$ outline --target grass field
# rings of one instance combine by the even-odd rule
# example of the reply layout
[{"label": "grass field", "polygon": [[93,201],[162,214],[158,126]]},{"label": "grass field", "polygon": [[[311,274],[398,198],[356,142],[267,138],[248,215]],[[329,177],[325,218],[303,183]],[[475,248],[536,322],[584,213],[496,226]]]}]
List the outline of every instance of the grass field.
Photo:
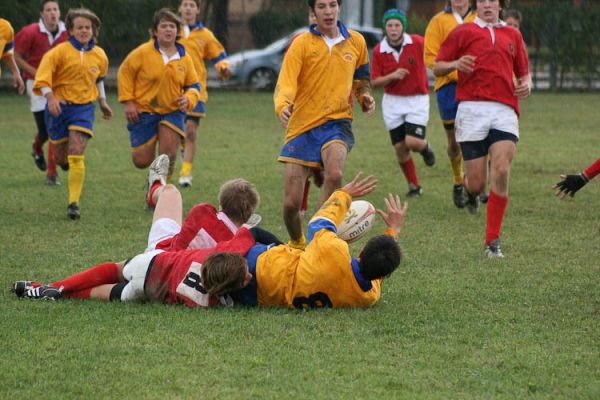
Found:
[{"label": "grass field", "polygon": [[[398,271],[384,284],[381,302],[370,310],[316,310],[305,312],[277,309],[194,310],[157,304],[128,304],[67,300],[54,303],[18,300],[7,290],[15,279],[56,280],[102,261],[121,260],[143,251],[152,215],[144,210],[145,171],[136,170],[131,164],[123,111],[113,94],[110,99],[116,115],[112,121],[96,120],[96,135],[86,150],[87,174],[81,204],[83,217],[78,222],[66,219],[66,174],[59,170],[63,186],[45,187],[43,174],[35,168],[29,155],[34,126],[25,98],[6,93],[0,95],[2,146],[0,176],[0,355],[0,398],[180,398],[213,399],[347,398],[424,399],[495,398],[600,399],[600,223],[599,208],[600,182],[592,181],[571,201],[558,201],[550,189],[561,173],[579,171],[600,156],[600,95],[536,93],[523,104],[522,134],[511,178],[511,195],[503,228],[504,260],[486,260],[482,256],[486,209],[478,217],[453,207],[445,140],[433,101],[428,134],[438,155],[438,164],[426,169],[418,155],[414,158],[425,195],[411,202],[401,241],[406,258]],[[193,188],[184,192],[184,210],[201,200],[215,202],[220,182],[239,175],[256,183],[262,196],[263,226],[286,238],[281,216],[282,168],[275,160],[282,143],[283,134],[273,113],[270,93],[212,92],[208,107],[209,117],[202,121]],[[383,208],[382,198],[389,192],[407,192],[379,114],[371,120],[358,114],[354,126],[357,144],[348,161],[347,178],[360,170],[377,175],[381,187],[366,199]],[[313,190],[311,201],[314,207],[318,194]],[[363,242],[352,246],[357,252]],[[384,229],[379,221],[374,230]]]}]

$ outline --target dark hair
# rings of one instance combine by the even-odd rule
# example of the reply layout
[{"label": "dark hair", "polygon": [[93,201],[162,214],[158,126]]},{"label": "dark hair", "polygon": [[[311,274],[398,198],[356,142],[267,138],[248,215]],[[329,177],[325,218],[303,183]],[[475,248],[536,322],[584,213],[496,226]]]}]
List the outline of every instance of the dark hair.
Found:
[{"label": "dark hair", "polygon": [[400,264],[402,257],[400,246],[392,236],[388,235],[379,235],[370,239],[365,246],[361,254],[359,264],[359,270],[362,276],[368,280],[373,280],[389,276]]},{"label": "dark hair", "polygon": [[219,193],[219,204],[223,212],[236,224],[240,225],[246,222],[259,205],[260,197],[254,185],[244,179],[238,178],[225,182],[221,187]]},{"label": "dark hair", "polygon": [[[510,0],[499,0],[500,6],[502,9],[507,8],[510,4]],[[471,3],[471,8],[472,10],[476,10],[477,8],[477,0],[472,0]]]},{"label": "dark hair", "polygon": [[244,287],[244,283],[246,276],[246,261],[244,257],[236,253],[218,252],[212,254],[204,260],[201,275],[201,279],[204,289],[211,295],[220,296],[233,291],[238,290]]},{"label": "dark hair", "polygon": [[157,31],[158,26],[162,20],[165,20],[172,23],[176,24],[177,32],[176,40],[180,39],[181,24],[180,20],[177,15],[167,8],[162,8],[155,12],[153,19],[153,23],[151,31],[152,38],[156,39],[155,31]]},{"label": "dark hair", "polygon": [[46,3],[50,2],[54,2],[58,4],[56,5],[59,5],[59,1],[57,0],[40,0],[40,12],[43,12],[45,7]]},{"label": "dark hair", "polygon": [[[314,10],[316,0],[307,0],[307,3],[310,8]],[[338,6],[341,6],[342,2],[342,0],[337,0]]]},{"label": "dark hair", "polygon": [[503,10],[504,14],[504,19],[508,18],[512,18],[520,22],[522,21],[522,15],[520,11],[515,9],[506,9],[508,10]]},{"label": "dark hair", "polygon": [[100,31],[101,23],[100,19],[91,10],[84,8],[80,8],[76,9],[69,9],[69,10],[65,18],[65,26],[67,31],[73,30],[74,26],[74,19],[79,17],[87,19],[91,21],[93,34],[93,39],[97,40]]}]

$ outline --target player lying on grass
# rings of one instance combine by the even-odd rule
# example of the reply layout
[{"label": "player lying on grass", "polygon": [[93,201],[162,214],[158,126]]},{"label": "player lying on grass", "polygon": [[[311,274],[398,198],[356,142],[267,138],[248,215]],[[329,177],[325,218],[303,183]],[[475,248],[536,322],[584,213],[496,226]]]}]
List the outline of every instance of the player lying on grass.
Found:
[{"label": "player lying on grass", "polygon": [[600,174],[600,157],[580,174],[568,175],[561,175],[562,180],[552,187],[556,190],[555,195],[564,199],[567,195],[572,198],[579,190],[595,177]]},{"label": "player lying on grass", "polygon": [[[99,264],[66,279],[44,286],[26,281],[18,281],[15,285],[15,292],[19,297],[56,299],[61,297],[72,298],[90,298],[109,301],[113,299],[130,300],[161,300],[168,304],[181,302],[190,306],[205,306],[228,302],[220,295],[231,289],[241,287],[247,266],[242,257],[231,254],[208,258],[211,254],[220,251],[230,251],[241,255],[255,242],[246,230],[239,230],[243,222],[250,219],[257,223],[258,216],[252,213],[258,205],[259,197],[254,185],[242,179],[235,179],[224,183],[220,189],[219,200],[221,212],[206,202],[193,207],[182,226],[182,201],[180,193],[174,185],[164,185],[169,166],[167,155],[160,155],[152,164],[149,170],[149,181],[156,184],[151,194],[157,202],[148,241],[146,252],[126,261]],[[180,257],[164,252],[174,248],[185,249],[213,249],[200,251],[190,251]],[[258,228],[252,228],[257,238],[266,237],[269,243],[277,239]],[[152,287],[144,291],[144,282],[145,273],[140,270],[150,271],[146,284],[153,279]],[[207,283],[204,288],[199,284],[201,275]],[[202,265],[208,265],[205,276],[201,274]],[[209,271],[217,271],[210,275]]]}]

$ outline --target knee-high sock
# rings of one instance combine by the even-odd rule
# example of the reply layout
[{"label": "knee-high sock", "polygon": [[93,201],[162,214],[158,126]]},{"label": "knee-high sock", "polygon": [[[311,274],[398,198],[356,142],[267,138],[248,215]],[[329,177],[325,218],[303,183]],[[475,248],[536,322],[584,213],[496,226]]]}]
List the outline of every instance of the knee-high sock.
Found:
[{"label": "knee-high sock", "polygon": [[68,179],[69,199],[68,204],[74,203],[79,203],[80,198],[83,186],[85,175],[85,155],[68,155],[68,160],[69,170]]},{"label": "knee-high sock", "polygon": [[104,284],[119,283],[119,269],[116,263],[103,263],[92,267],[86,270],[82,271],[63,280],[52,283],[50,285],[57,288],[63,286],[63,294],[67,294],[81,291],[85,289],[89,289]]},{"label": "knee-high sock", "polygon": [[461,185],[463,182],[463,177],[464,173],[463,168],[462,153],[459,151],[454,157],[450,157],[451,168],[453,177],[453,185]]},{"label": "knee-high sock", "polygon": [[182,166],[179,175],[182,176],[186,176],[191,175],[192,171],[192,166],[194,165],[190,162],[185,162],[185,160],[182,164]]},{"label": "knee-high sock", "polygon": [[412,156],[409,156],[408,160],[404,163],[400,163],[400,166],[406,179],[408,183],[413,185],[416,187],[420,187],[419,182],[416,173],[416,169]]},{"label": "knee-high sock", "polygon": [[501,227],[506,208],[508,201],[508,196],[504,197],[490,191],[487,206],[487,214],[486,237],[485,243],[486,245],[500,237]]}]

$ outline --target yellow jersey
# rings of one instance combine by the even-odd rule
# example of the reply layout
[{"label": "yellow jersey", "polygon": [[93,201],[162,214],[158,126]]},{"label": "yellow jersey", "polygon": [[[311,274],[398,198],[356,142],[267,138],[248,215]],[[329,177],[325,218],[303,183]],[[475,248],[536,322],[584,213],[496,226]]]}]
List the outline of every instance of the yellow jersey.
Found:
[{"label": "yellow jersey", "polygon": [[[5,19],[0,18],[0,59],[13,54],[14,42],[14,31],[10,23]],[[0,76],[1,74],[1,68],[0,70]]]},{"label": "yellow jersey", "polygon": [[85,104],[96,100],[99,94],[96,83],[104,78],[108,71],[108,59],[103,49],[91,42],[84,48],[75,38],[71,37],[68,41],[59,44],[44,55],[37,70],[33,87],[33,93],[42,96],[41,88],[46,87],[50,88],[57,97],[67,102],[75,104]]},{"label": "yellow jersey", "polygon": [[351,257],[347,243],[337,237],[336,228],[342,221],[352,201],[351,197],[345,190],[340,189],[334,192],[309,223],[308,230],[308,243],[304,251],[282,245],[271,248],[258,256],[256,268],[257,297],[259,306],[286,306],[291,308],[338,307],[368,307],[373,305],[380,299],[381,280],[368,281],[362,278],[358,270],[358,260]]},{"label": "yellow jersey", "polygon": [[[458,14],[453,12],[450,6],[433,17],[427,26],[424,38],[424,57],[426,66],[433,70],[434,63],[440,47],[449,34],[458,26],[463,23],[472,22],[475,20],[476,14],[474,11],[470,11],[464,19]],[[458,81],[458,74],[456,70],[444,76],[435,77],[435,87],[436,92],[442,86]]]},{"label": "yellow jersey", "polygon": [[349,101],[354,81],[370,79],[368,52],[365,40],[360,33],[347,28],[339,21],[338,26],[343,39],[330,49],[324,38],[316,29],[316,25],[311,26],[310,31],[299,35],[292,43],[285,56],[274,94],[275,112],[279,118],[285,108],[293,103],[293,112],[288,122],[285,141],[286,143],[311,129],[321,125],[330,120],[352,119],[352,109]]},{"label": "yellow jersey", "polygon": [[210,30],[204,27],[202,23],[195,24],[197,25],[184,27],[180,41],[192,58],[199,79],[200,89],[200,94],[199,101],[206,102],[208,98],[208,94],[206,86],[207,80],[207,70],[204,60],[210,60],[222,79],[226,78],[223,71],[229,68],[229,63],[227,59],[227,53],[222,45]]},{"label": "yellow jersey", "polygon": [[183,45],[176,43],[177,49],[175,56],[169,58],[161,52],[157,40],[151,40],[134,49],[126,58],[118,69],[118,96],[119,102],[134,101],[142,112],[162,114],[169,114],[179,109],[176,99],[183,94],[187,97],[189,102],[187,111],[193,110],[199,99],[200,91],[198,76],[194,67],[192,58],[187,53]]}]

